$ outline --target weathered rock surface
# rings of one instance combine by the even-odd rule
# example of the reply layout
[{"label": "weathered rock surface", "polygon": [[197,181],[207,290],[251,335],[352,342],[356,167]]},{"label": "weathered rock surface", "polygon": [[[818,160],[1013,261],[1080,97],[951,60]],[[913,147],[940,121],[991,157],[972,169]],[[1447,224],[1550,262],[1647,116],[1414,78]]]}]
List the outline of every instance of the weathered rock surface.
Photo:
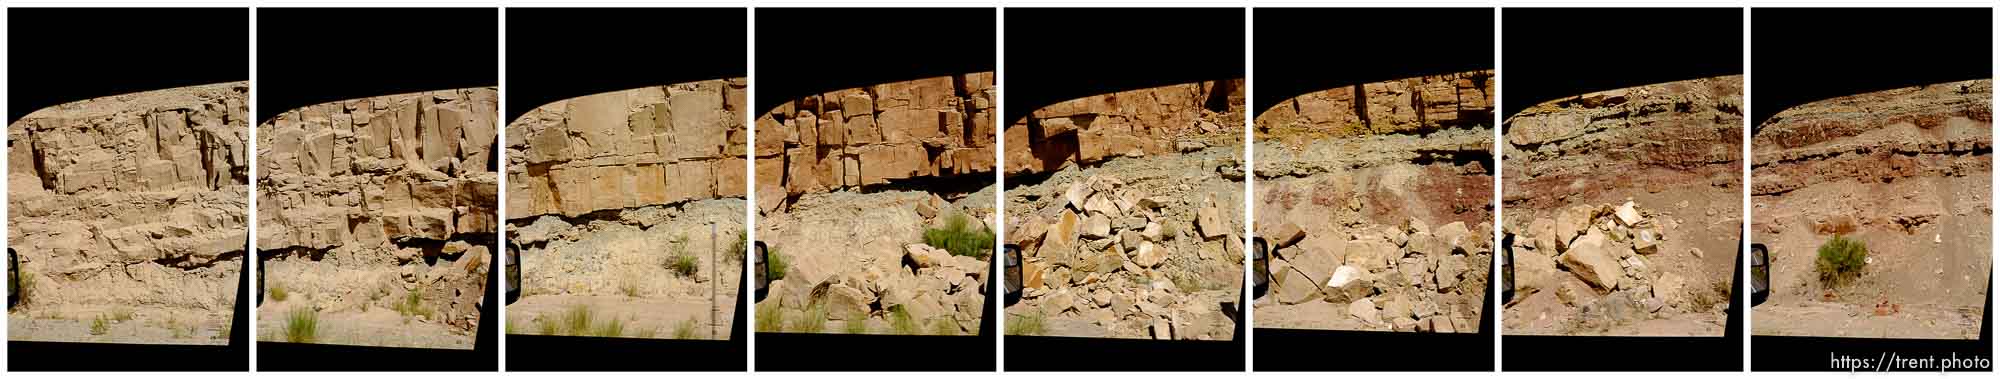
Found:
[{"label": "weathered rock surface", "polygon": [[[248,245],[248,130],[247,83],[237,82],[159,90],[78,101],[35,111],[9,125],[9,242],[20,258],[19,272],[30,285],[21,306],[10,312],[9,339],[47,341],[194,344],[223,344],[233,310],[241,261]],[[114,321],[107,335],[89,335],[89,320],[119,312],[131,313],[132,320]]]},{"label": "weathered rock surface", "polygon": [[[406,328],[444,328],[462,337],[474,332],[497,231],[497,91],[489,87],[390,95],[328,103],[286,111],[258,126],[258,244],[268,287],[283,286],[332,318],[374,307],[387,307],[411,292],[433,311],[419,320],[426,326]],[[471,338],[455,338],[426,347],[470,347]],[[260,323],[281,318],[281,312],[260,312]],[[367,339],[353,344],[378,344]],[[303,305],[285,304],[279,310]]]},{"label": "weathered rock surface", "polygon": [[1181,146],[1242,146],[1241,129],[1244,103],[1241,79],[1183,84],[1119,92],[1070,100],[1036,110],[1027,118],[1013,121],[1003,132],[1007,142],[1006,165],[1009,174],[1052,172],[1070,164],[1090,164],[1117,157],[1141,157],[1182,153]]},{"label": "weathered rock surface", "polygon": [[[794,203],[800,195],[888,184],[912,179],[990,174],[994,168],[996,91],[992,71],[881,84],[835,91],[784,103],[756,115],[757,138],[754,142],[760,209],[768,212],[784,204]],[[732,134],[730,141],[739,142],[743,139]],[[742,151],[739,145],[726,151]]]}]

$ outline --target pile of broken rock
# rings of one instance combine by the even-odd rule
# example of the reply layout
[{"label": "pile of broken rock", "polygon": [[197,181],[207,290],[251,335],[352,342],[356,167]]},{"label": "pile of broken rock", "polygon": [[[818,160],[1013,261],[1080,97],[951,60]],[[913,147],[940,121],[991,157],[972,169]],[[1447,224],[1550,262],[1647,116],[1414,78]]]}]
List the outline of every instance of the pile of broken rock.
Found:
[{"label": "pile of broken rock", "polygon": [[[1026,312],[1042,312],[1046,316],[1081,318],[1102,328],[1109,337],[1216,340],[1230,338],[1233,333],[1233,319],[1225,313],[1223,303],[1235,303],[1242,285],[1205,276],[1194,260],[1241,261],[1241,243],[1211,194],[1195,212],[1192,230],[1181,220],[1171,217],[1166,208],[1182,203],[1174,197],[1144,195],[1116,178],[1093,176],[1070,184],[1064,195],[1065,204],[1051,223],[1032,216],[1009,237],[1028,254],[1023,265],[1023,305]],[[1172,246],[1196,245],[1199,255],[1179,256]]]},{"label": "pile of broken rock", "polygon": [[[1659,252],[1667,237],[1666,232],[1675,228],[1671,219],[1640,210],[1632,201],[1619,205],[1578,205],[1562,210],[1555,219],[1541,218],[1530,223],[1525,234],[1516,229],[1505,232],[1518,235],[1510,247],[1515,264],[1515,303],[1541,290],[1551,290],[1563,304],[1582,308],[1585,323],[1599,323],[1603,327],[1636,320],[1670,308],[1684,312],[1699,311],[1686,293],[1687,280],[1680,274],[1654,270],[1649,257]],[[1565,271],[1579,280],[1570,280],[1561,274]],[[1576,288],[1575,282],[1587,284],[1588,288]]]},{"label": "pile of broken rock", "polygon": [[[808,309],[823,309],[827,319],[851,323],[887,323],[893,320],[892,312],[900,309],[922,328],[917,332],[929,334],[977,334],[983,314],[986,278],[989,272],[989,261],[968,256],[954,255],[948,251],[921,243],[905,245],[901,265],[890,271],[871,266],[861,270],[848,270],[828,276],[818,283],[799,284],[806,275],[798,274],[799,267],[793,266],[784,279],[771,282],[769,292],[774,296],[758,306],[781,306],[782,320],[807,318]],[[941,213],[964,212],[956,209],[944,209]],[[890,331],[894,329],[867,328],[877,332]],[[934,203],[928,206],[943,207],[949,204]]]},{"label": "pile of broken rock", "polygon": [[1414,219],[1402,225],[1381,226],[1344,238],[1331,239],[1341,242],[1298,244],[1307,238],[1303,229],[1290,222],[1271,226],[1262,233],[1276,251],[1268,267],[1272,277],[1270,294],[1281,304],[1298,304],[1316,300],[1347,304],[1347,314],[1371,328],[1404,332],[1476,332],[1491,260],[1490,235],[1475,231],[1491,231],[1490,223],[1469,228],[1462,222],[1454,222],[1432,229],[1424,222]]}]

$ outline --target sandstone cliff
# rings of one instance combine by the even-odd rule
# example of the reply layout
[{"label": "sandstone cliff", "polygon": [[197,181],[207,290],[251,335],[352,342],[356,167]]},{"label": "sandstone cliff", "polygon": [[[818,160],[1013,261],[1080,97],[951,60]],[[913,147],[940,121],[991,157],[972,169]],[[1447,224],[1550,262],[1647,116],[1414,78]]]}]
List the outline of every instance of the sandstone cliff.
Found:
[{"label": "sandstone cliff", "polygon": [[[294,312],[329,313],[321,339],[303,342],[378,345],[469,348],[479,315],[496,230],[497,176],[495,172],[497,93],[492,87],[391,95],[321,104],[285,112],[258,126],[258,242],[268,300],[259,308],[260,330],[271,331],[259,339],[287,340],[280,322]],[[392,308],[404,319],[416,319],[418,326],[394,325],[378,320]]]},{"label": "sandstone cliff", "polygon": [[[745,139],[744,107],[746,80],[735,77],[595,94],[543,105],[511,123],[507,132],[509,248],[520,249],[522,299],[508,306],[509,332],[616,337],[728,338],[744,254]],[[609,329],[616,322],[623,330]]]},{"label": "sandstone cliff", "polygon": [[24,306],[8,314],[11,340],[194,344],[224,344],[233,310],[241,262],[247,245],[247,84],[240,82],[151,91],[75,102],[36,111],[9,126],[9,230],[11,245],[20,255]]},{"label": "sandstone cliff", "polygon": [[1070,100],[1035,110],[1028,118],[1014,121],[1003,134],[1009,147],[1005,159],[1008,174],[1052,172],[1070,164],[1098,163],[1113,157],[1137,157],[1195,151],[1211,146],[1241,146],[1244,102],[1241,79],[1182,84],[1126,91]]},{"label": "sandstone cliff", "polygon": [[1273,105],[1257,118],[1258,206],[1257,234],[1271,243],[1269,291],[1257,301],[1257,321],[1261,327],[1419,332],[1478,332],[1492,252],[1492,72],[1483,70],[1356,85],[1308,93]]}]

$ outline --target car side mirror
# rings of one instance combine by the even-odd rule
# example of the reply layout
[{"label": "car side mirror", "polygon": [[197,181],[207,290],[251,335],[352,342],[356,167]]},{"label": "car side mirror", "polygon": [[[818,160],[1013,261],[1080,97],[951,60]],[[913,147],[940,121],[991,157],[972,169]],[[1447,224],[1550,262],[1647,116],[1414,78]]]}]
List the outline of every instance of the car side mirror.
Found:
[{"label": "car side mirror", "polygon": [[1770,294],[1770,260],[1767,247],[1763,244],[1753,243],[1751,247],[1751,274],[1752,296],[1752,306],[1760,305],[1767,300]]},{"label": "car side mirror", "polygon": [[754,298],[756,302],[762,302],[768,295],[769,284],[772,276],[769,272],[769,249],[766,243],[762,241],[754,241],[751,256],[753,262],[754,282]]},{"label": "car side mirror", "polygon": [[1514,249],[1515,235],[1510,233],[1503,236],[1501,247],[1502,253],[1498,262],[1501,279],[1499,284],[1501,288],[1503,304],[1510,303],[1514,300],[1515,296]]},{"label": "car side mirror", "polygon": [[521,283],[523,279],[521,274],[519,248],[510,243],[506,250],[505,262],[506,278],[507,282],[506,287],[506,300],[505,304],[512,304],[518,301],[521,296]]},{"label": "car side mirror", "polygon": [[1252,299],[1260,298],[1268,292],[1271,273],[1269,269],[1270,253],[1270,244],[1264,237],[1252,237],[1249,252],[1252,258]]},{"label": "car side mirror", "polygon": [[20,295],[19,262],[18,255],[13,247],[7,249],[9,259],[8,286],[9,290],[8,297],[8,306],[10,310],[20,302]]},{"label": "car side mirror", "polygon": [[1024,287],[1024,278],[1021,246],[1010,243],[1003,246],[1004,282],[1003,290],[1006,303],[1010,305],[1020,301]]},{"label": "car side mirror", "polygon": [[261,306],[263,300],[265,295],[265,281],[266,283],[265,267],[269,264],[264,259],[260,252],[257,252],[253,255],[256,260],[256,288],[254,306]]}]

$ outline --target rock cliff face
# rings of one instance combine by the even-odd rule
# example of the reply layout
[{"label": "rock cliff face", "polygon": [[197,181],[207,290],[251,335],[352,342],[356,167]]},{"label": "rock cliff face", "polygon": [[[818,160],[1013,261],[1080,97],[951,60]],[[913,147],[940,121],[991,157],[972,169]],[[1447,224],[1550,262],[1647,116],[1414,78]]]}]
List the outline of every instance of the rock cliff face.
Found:
[{"label": "rock cliff face", "polygon": [[1478,332],[1492,252],[1492,71],[1475,71],[1349,86],[1310,93],[1275,104],[1257,118],[1259,195],[1257,233],[1271,243],[1270,289],[1257,300],[1257,323],[1263,327],[1420,332]]},{"label": "rock cliff face", "polygon": [[785,268],[777,269],[767,298],[758,304],[758,332],[778,332],[958,335],[979,334],[993,231],[993,197],[995,90],[991,71],[890,83],[836,91],[780,104],[757,117],[756,166],[760,239],[768,243]]},{"label": "rock cliff face", "polygon": [[[507,132],[509,247],[520,250],[523,298],[508,306],[509,330],[518,333],[623,337],[725,338],[732,318],[744,251],[745,171],[745,79],[733,78],[625,90],[578,97],[541,106],[511,123]],[[585,325],[625,322],[617,336],[602,328],[597,332],[566,327],[579,309],[604,316],[578,322]]]},{"label": "rock cliff face", "polygon": [[[489,87],[382,96],[321,104],[285,112],[258,126],[259,248],[263,261],[267,299],[259,314],[262,330],[285,330],[274,323],[299,310],[333,314],[328,324],[353,331],[315,342],[350,344],[470,348],[497,226],[496,124],[497,92]],[[393,307],[406,318],[416,318],[423,326],[375,326],[367,313]],[[413,336],[398,329],[447,330],[450,335]]]},{"label": "rock cliff face", "polygon": [[1242,212],[1242,199],[1243,107],[1240,80],[1181,84],[1086,97],[1038,109],[1008,128],[1008,239],[1023,248],[1023,300],[1007,308],[1009,334],[1189,340],[1224,340],[1232,338],[1242,283]]},{"label": "rock cliff face", "polygon": [[911,179],[990,173],[994,165],[994,117],[996,96],[993,73],[986,72],[881,84],[865,88],[846,89],[787,102],[759,115],[755,121],[760,131],[755,149],[760,209],[767,213],[803,194],[886,184]]},{"label": "rock cliff face", "polygon": [[[230,323],[241,263],[247,244],[247,84],[240,82],[151,91],[75,102],[36,111],[9,126],[9,236],[20,258],[24,307],[9,313],[10,338],[17,340],[193,344],[223,344]],[[108,324],[98,331],[91,326],[98,321]]]},{"label": "rock cliff face", "polygon": [[1008,148],[1005,159],[1008,174],[1041,173],[1059,170],[1066,164],[1089,164],[1115,157],[1137,157],[1195,151],[1211,146],[1241,146],[1242,111],[1244,104],[1242,79],[1181,84],[1120,92],[1070,100],[1033,111],[1029,118],[1014,121],[1004,133]]},{"label": "rock cliff face", "polygon": [[[1753,334],[1858,337],[1977,339],[1991,270],[1992,80],[1973,80],[1895,89],[1823,100],[1784,110],[1756,128],[1752,136],[1751,239],[1769,247],[1771,292],[1768,302],[1755,308]],[[1818,248],[1837,235],[1866,246],[1868,262],[1851,276],[1823,277],[1816,263]]]},{"label": "rock cliff face", "polygon": [[1516,266],[1515,299],[1505,307],[1505,329],[1526,334],[1692,336],[1722,335],[1742,221],[1742,76],[1725,76],[1648,85],[1586,94],[1536,105],[1509,118],[1505,129],[1504,233],[1513,237],[1512,252]]}]

